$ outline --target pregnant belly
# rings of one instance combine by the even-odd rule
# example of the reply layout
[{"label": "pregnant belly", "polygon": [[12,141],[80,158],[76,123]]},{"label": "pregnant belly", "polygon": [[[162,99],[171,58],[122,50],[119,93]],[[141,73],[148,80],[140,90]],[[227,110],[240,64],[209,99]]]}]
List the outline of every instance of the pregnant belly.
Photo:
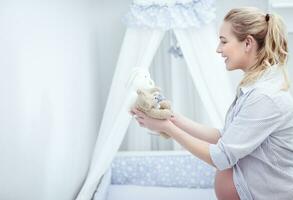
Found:
[{"label": "pregnant belly", "polygon": [[220,171],[218,170],[216,171],[215,180],[215,192],[218,200],[228,200],[226,199],[233,200],[240,200],[240,199],[237,193],[233,180],[233,169],[231,168],[228,169]]}]

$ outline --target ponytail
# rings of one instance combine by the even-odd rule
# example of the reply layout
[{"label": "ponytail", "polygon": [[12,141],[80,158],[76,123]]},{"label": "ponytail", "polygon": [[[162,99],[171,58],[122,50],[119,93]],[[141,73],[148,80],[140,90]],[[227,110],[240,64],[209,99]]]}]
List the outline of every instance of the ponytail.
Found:
[{"label": "ponytail", "polygon": [[288,47],[286,35],[285,30],[285,26],[280,16],[273,14],[268,15],[267,13],[268,19],[267,17],[268,28],[265,40],[265,44],[264,48],[267,55],[265,57],[264,61],[269,63],[271,65],[278,64],[281,68],[283,72],[284,78],[284,83],[282,89],[284,90],[288,90],[290,86],[287,69],[286,66],[288,59]]}]

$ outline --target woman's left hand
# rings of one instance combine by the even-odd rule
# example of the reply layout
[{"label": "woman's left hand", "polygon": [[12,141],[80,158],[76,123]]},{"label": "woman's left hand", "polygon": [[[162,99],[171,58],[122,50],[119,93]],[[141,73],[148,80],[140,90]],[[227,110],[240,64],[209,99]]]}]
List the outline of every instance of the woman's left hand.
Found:
[{"label": "woman's left hand", "polygon": [[134,107],[131,111],[131,114],[136,116],[135,118],[141,127],[144,127],[149,129],[150,130],[157,132],[168,132],[166,131],[168,127],[169,126],[173,123],[168,120],[155,119],[147,116],[147,115],[140,111],[135,108]]}]

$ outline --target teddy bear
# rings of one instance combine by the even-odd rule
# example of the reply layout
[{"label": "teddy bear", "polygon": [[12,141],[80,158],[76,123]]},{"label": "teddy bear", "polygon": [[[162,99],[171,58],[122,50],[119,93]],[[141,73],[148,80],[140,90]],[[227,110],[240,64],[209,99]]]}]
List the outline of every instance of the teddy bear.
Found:
[{"label": "teddy bear", "polygon": [[126,106],[130,111],[137,98],[137,90],[140,89],[149,89],[155,87],[155,83],[154,82],[151,78],[149,71],[147,69],[140,67],[137,67],[133,68],[127,81],[125,85],[126,88],[128,92],[127,95],[127,100],[126,98],[127,106]]},{"label": "teddy bear", "polygon": [[[157,87],[152,87],[154,88],[142,89],[142,88],[137,90],[137,97],[134,106],[136,108],[147,115],[148,116],[157,119],[168,119],[171,117],[172,113],[171,106],[171,102],[169,101],[160,93],[161,89]],[[163,132],[161,132],[160,135],[166,138],[169,138],[170,136]]]}]

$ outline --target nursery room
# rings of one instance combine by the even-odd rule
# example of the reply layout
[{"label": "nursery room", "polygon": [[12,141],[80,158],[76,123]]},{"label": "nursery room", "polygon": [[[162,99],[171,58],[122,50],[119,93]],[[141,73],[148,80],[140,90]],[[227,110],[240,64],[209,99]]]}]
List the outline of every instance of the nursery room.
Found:
[{"label": "nursery room", "polygon": [[11,0],[0,2],[0,82],[0,159],[0,200],[227,200],[293,200],[293,60],[293,2],[289,0],[130,0],[61,0],[55,1]]}]

